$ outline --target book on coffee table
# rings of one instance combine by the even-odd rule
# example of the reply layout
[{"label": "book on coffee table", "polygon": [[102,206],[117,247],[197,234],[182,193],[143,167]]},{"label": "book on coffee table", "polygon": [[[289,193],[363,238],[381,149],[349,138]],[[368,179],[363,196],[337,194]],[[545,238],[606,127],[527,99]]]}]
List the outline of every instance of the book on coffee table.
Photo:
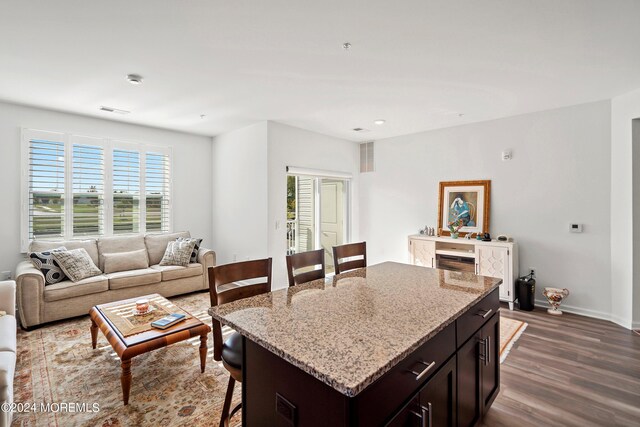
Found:
[{"label": "book on coffee table", "polygon": [[185,314],[171,314],[151,323],[151,327],[152,326],[159,329],[166,329],[181,321],[185,319]]}]

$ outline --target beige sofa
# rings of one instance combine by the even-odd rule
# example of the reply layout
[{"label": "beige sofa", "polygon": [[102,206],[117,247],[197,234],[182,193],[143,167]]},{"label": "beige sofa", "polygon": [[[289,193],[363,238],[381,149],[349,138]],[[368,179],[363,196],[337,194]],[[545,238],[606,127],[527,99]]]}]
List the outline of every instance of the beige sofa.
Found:
[{"label": "beige sofa", "polygon": [[[13,384],[16,360],[16,334],[17,330],[15,314],[16,292],[16,285],[14,281],[2,281],[0,284],[0,310],[5,311],[6,315],[0,317],[0,405],[13,402]],[[6,411],[0,408],[0,427],[6,427],[11,424],[12,414],[10,411]]]},{"label": "beige sofa", "polygon": [[208,267],[214,266],[216,261],[215,251],[199,248],[197,262],[186,267],[158,265],[164,254],[168,242],[180,237],[190,237],[189,232],[170,233],[115,237],[59,242],[33,240],[29,252],[40,252],[64,246],[68,249],[85,248],[95,264],[104,272],[104,254],[125,252],[146,249],[149,261],[149,268],[110,273],[88,278],[75,283],[68,280],[45,286],[44,275],[29,261],[23,261],[17,266],[16,273],[18,314],[23,329],[44,323],[87,314],[93,305],[155,293],[168,297],[200,290],[208,289]]}]

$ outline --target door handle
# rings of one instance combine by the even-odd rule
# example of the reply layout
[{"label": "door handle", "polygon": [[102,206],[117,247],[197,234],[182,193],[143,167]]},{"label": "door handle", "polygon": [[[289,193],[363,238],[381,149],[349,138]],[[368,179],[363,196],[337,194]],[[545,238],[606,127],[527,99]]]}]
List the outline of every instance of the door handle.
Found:
[{"label": "door handle", "polygon": [[417,362],[426,366],[421,372],[417,372],[413,370],[408,371],[412,373],[417,376],[415,377],[416,381],[420,380],[423,377],[435,366],[435,361],[434,361],[429,364],[423,361],[419,361]]},{"label": "door handle", "polygon": [[[422,422],[423,426],[421,427],[431,427],[432,425],[432,406],[431,402],[428,402],[426,408],[424,405],[420,405],[422,416]],[[425,419],[427,420],[427,424],[425,426]]]},{"label": "door handle", "polygon": [[490,315],[489,314],[494,310],[490,309],[488,310],[483,314],[479,313],[481,312],[476,313],[477,316],[481,316],[483,318],[488,318],[486,317]]}]

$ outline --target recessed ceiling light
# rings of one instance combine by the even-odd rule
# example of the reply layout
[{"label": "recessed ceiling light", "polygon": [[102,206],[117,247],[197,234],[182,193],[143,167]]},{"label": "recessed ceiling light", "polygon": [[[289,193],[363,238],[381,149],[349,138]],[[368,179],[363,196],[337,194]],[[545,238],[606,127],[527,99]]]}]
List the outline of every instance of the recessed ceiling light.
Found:
[{"label": "recessed ceiling light", "polygon": [[347,42],[344,42],[342,46],[344,50],[349,50],[351,47],[352,46],[351,43]]},{"label": "recessed ceiling light", "polygon": [[142,84],[143,80],[142,76],[141,76],[137,74],[128,74],[126,77],[127,81],[131,83],[131,84],[138,85]]},{"label": "recessed ceiling light", "polygon": [[106,112],[114,113],[116,114],[125,115],[130,113],[130,111],[119,109],[113,108],[111,107],[101,106],[100,105],[99,110]]},{"label": "recessed ceiling light", "polygon": [[374,119],[374,124],[378,125],[382,125],[386,123],[386,120],[382,119],[376,119],[375,121]]}]

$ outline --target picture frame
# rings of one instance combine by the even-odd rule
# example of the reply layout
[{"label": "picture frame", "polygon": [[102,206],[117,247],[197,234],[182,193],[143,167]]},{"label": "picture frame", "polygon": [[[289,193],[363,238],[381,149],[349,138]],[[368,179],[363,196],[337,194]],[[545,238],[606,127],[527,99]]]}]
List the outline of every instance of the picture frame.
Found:
[{"label": "picture frame", "polygon": [[471,181],[448,181],[439,183],[438,222],[438,228],[440,231],[440,235],[446,236],[451,235],[450,231],[448,227],[449,222],[456,218],[460,220],[463,224],[458,233],[461,237],[469,233],[481,234],[489,232],[491,180],[473,180]]}]

